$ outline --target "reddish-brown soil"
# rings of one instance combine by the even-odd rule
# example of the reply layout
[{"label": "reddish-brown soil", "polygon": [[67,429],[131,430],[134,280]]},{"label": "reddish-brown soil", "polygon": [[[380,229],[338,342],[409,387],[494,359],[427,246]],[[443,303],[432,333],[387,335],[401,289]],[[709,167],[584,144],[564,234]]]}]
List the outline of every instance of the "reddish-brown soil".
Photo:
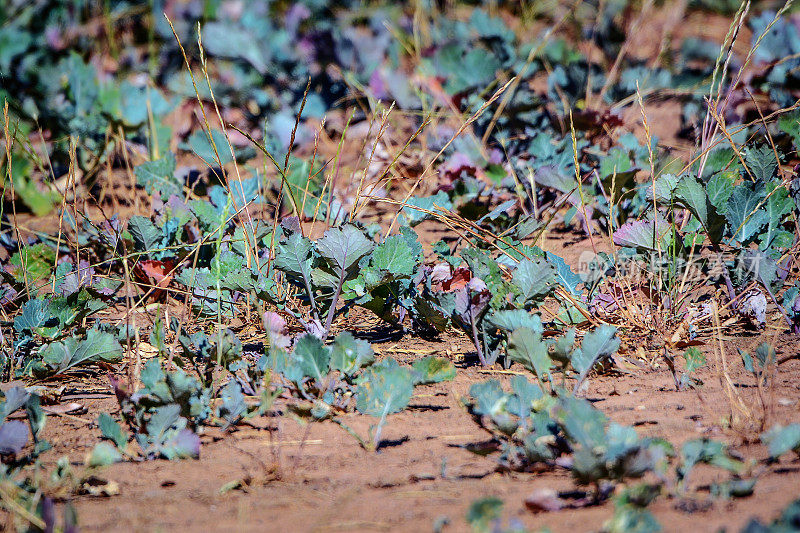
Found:
[{"label": "reddish-brown soil", "polygon": [[[525,509],[524,498],[540,488],[567,490],[576,486],[566,471],[507,474],[494,472],[494,458],[477,456],[460,446],[487,440],[460,404],[472,383],[493,378],[506,382],[510,375],[502,371],[483,371],[473,366],[460,369],[454,382],[418,388],[408,410],[391,417],[384,433],[385,445],[378,453],[365,452],[347,432],[331,422],[302,426],[287,416],[258,419],[227,434],[213,428],[204,433],[200,460],[123,463],[102,469],[94,474],[119,485],[119,494],[112,497],[79,496],[75,502],[83,531],[373,531],[427,531],[443,516],[450,521],[445,531],[468,531],[465,515],[470,503],[477,498],[496,495],[505,502],[504,517],[517,519],[531,529],[546,527],[554,531],[597,531],[614,511],[611,503],[585,509],[535,514]],[[699,374],[705,384],[698,390],[675,391],[670,372],[640,362],[642,369],[629,374],[610,374],[592,378],[584,394],[614,421],[635,426],[641,435],[665,437],[676,446],[689,439],[707,436],[727,442],[747,460],[757,460],[749,474],[759,477],[752,497],[729,501],[711,498],[707,484],[729,478],[727,473],[708,467],[698,467],[691,477],[685,498],[662,497],[650,507],[666,531],[739,530],[750,518],[771,519],[800,493],[800,462],[791,458],[766,466],[764,446],[751,444],[764,417],[753,382],[740,366],[736,346],[751,348],[759,339],[755,336],[725,343],[725,349],[736,390],[749,414],[734,409],[722,387],[715,356],[710,346],[705,347],[710,365]],[[73,399],[84,405],[88,413],[73,417],[50,416],[45,435],[55,448],[48,458],[68,455],[77,472],[83,472],[83,459],[100,437],[94,421],[100,411],[116,412],[114,396],[81,398],[81,383],[71,383],[75,388]],[[768,411],[766,425],[800,421],[800,360],[784,363],[763,394]],[[435,343],[412,339],[375,345],[377,352],[407,361],[431,353],[459,358],[471,350],[465,338],[451,335]],[[797,352],[795,338],[787,335],[777,338],[778,358]],[[353,414],[345,421],[363,435],[374,420]],[[244,489],[220,493],[223,485],[244,479]],[[734,428],[728,423],[733,408]]]},{"label": "reddish-brown soil", "polygon": [[[510,372],[480,369],[473,365],[459,368],[455,382],[419,387],[409,409],[389,418],[381,451],[367,453],[340,426],[327,422],[304,426],[287,415],[255,419],[228,432],[206,427],[199,460],[118,463],[92,473],[117,485],[120,493],[110,497],[74,496],[82,531],[428,531],[446,518],[445,532],[469,530],[465,516],[471,501],[493,495],[505,501],[504,520],[516,519],[527,528],[574,532],[599,530],[614,510],[611,502],[578,510],[533,514],[524,504],[525,497],[540,489],[568,490],[576,487],[566,469],[539,473],[497,473],[494,458],[474,455],[463,446],[488,439],[460,404],[471,384],[492,378],[507,382]],[[729,478],[724,471],[700,466],[693,472],[685,496],[662,496],[649,507],[666,531],[738,531],[753,517],[769,521],[800,494],[800,460],[787,456],[774,465],[765,463],[766,449],[757,442],[760,431],[777,423],[800,422],[800,359],[782,364],[760,395],[751,376],[744,371],[736,348],[751,350],[766,339],[777,347],[778,358],[800,353],[796,337],[768,328],[764,333],[725,330],[722,342],[736,397],[726,391],[715,338],[701,337],[709,365],[698,373],[704,384],[700,388],[675,392],[672,375],[659,359],[661,350],[648,345],[646,333],[625,329],[622,359],[633,368],[628,374],[617,371],[591,377],[583,394],[615,422],[634,425],[641,435],[664,437],[677,447],[689,439],[706,436],[724,441],[753,466],[747,474],[758,478],[753,496],[732,500],[712,499],[707,485]],[[68,382],[64,402],[80,402],[87,412],[70,416],[50,415],[43,435],[55,448],[44,456],[45,466],[52,469],[58,457],[68,456],[77,477],[88,474],[83,461],[101,436],[95,422],[100,411],[116,414],[118,407],[107,381],[99,378]],[[669,5],[645,19],[628,53],[639,58],[655,57],[662,42],[692,35],[721,40],[728,28],[728,17],[703,13],[671,18]],[[431,353],[460,360],[473,354],[468,339],[451,332],[435,342],[411,338],[374,345],[377,353],[407,362]],[[678,157],[685,157],[690,143],[678,137],[681,103],[675,100],[644,97],[644,107],[651,132]],[[149,200],[141,196],[137,204],[127,188],[128,174],[118,171],[119,178],[100,175],[111,184],[105,212],[121,216],[148,212]],[[541,247],[555,251],[574,267],[582,251],[593,248],[589,240],[576,234],[548,234]],[[58,231],[58,219],[19,215],[21,230]],[[641,108],[636,104],[623,112],[626,128],[644,140]],[[360,219],[387,225],[395,207],[378,206]],[[453,233],[440,226],[424,224],[420,228],[426,244]],[[343,419],[362,436],[375,421],[356,414]],[[435,180],[424,181],[419,192],[429,193],[438,186]],[[87,205],[90,218],[101,220],[99,210]],[[239,480],[241,488],[221,492]],[[344,155],[342,165],[358,166]],[[279,400],[275,410],[284,411],[287,404]],[[9,521],[0,513],[0,531]],[[192,129],[190,120],[177,131]],[[598,237],[599,250],[608,240]],[[416,177],[402,176],[410,185]],[[351,321],[348,330],[361,326]]]}]

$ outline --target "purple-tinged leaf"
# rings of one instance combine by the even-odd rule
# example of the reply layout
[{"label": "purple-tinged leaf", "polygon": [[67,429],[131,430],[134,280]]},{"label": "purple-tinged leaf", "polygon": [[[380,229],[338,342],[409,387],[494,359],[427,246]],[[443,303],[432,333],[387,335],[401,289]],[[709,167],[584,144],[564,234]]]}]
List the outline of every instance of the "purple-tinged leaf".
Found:
[{"label": "purple-tinged leaf", "polygon": [[291,337],[286,335],[286,322],[281,316],[274,312],[269,311],[264,313],[263,324],[269,338],[271,345],[279,348],[288,349],[291,344]]},{"label": "purple-tinged leaf", "polygon": [[24,422],[15,420],[4,422],[0,428],[0,455],[5,455],[18,454],[24,447],[27,443],[29,438],[29,432],[28,427]]},{"label": "purple-tinged leaf", "polygon": [[664,220],[659,218],[656,222],[649,220],[642,220],[626,223],[614,232],[613,240],[616,245],[621,246],[647,250],[665,250],[671,242],[672,237],[670,224]]},{"label": "purple-tinged leaf", "polygon": [[184,428],[176,434],[161,447],[161,453],[168,459],[199,458],[200,450],[200,437],[189,429]]}]

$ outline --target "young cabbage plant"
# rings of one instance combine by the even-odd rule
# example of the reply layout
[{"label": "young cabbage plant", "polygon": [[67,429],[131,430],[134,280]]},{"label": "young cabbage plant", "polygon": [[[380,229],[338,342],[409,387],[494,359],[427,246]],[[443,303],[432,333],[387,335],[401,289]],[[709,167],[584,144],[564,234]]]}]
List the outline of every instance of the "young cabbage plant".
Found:
[{"label": "young cabbage plant", "polygon": [[[540,321],[528,319],[521,323],[527,324],[515,328],[509,335],[507,352],[510,360],[518,363],[528,370],[534,373],[543,387],[545,382],[550,383],[551,392],[555,391],[551,371],[557,364],[561,367],[562,375],[566,376],[566,369],[570,366],[575,373],[574,395],[578,392],[583,382],[597,363],[613,355],[620,346],[620,339],[616,337],[616,328],[609,325],[602,325],[585,335],[579,347],[574,348],[575,340],[575,329],[570,329],[563,337],[553,340],[544,340],[542,336],[543,330]],[[496,324],[505,315],[494,318]],[[504,326],[517,324],[507,321]]]},{"label": "young cabbage plant", "polygon": [[[330,346],[314,335],[306,334],[297,339],[291,351],[280,347],[280,342],[273,342],[266,356],[266,365],[283,381],[282,385],[297,401],[291,405],[292,411],[301,418],[314,421],[330,420],[340,425],[358,440],[365,449],[375,450],[380,446],[382,430],[389,416],[406,408],[417,385],[454,379],[455,370],[451,361],[430,356],[415,362],[411,369],[399,365],[394,359],[388,358],[376,363],[374,353],[368,342],[354,338],[348,331],[338,334]],[[369,439],[361,438],[341,420],[341,415],[354,411],[376,417],[379,421],[371,427]]]},{"label": "young cabbage plant", "polygon": [[561,466],[569,469],[579,483],[595,485],[595,498],[601,498],[610,493],[601,487],[601,483],[620,482],[630,478],[640,478],[650,472],[663,476],[666,466],[666,460],[673,452],[667,443],[658,439],[639,438],[633,428],[610,422],[603,413],[592,406],[590,402],[565,394],[559,396],[545,395],[541,388],[529,382],[521,375],[511,379],[511,393],[505,392],[497,380],[474,384],[470,389],[470,398],[465,401],[465,405],[475,421],[493,437],[499,452],[499,468],[522,471]]},{"label": "young cabbage plant", "polygon": [[361,260],[372,251],[374,244],[354,225],[348,224],[327,230],[323,237],[314,243],[298,231],[290,233],[286,239],[276,245],[274,267],[283,272],[289,281],[305,292],[311,316],[311,321],[304,320],[299,316],[295,317],[302,323],[307,332],[315,335],[324,340],[328,338],[334,317],[337,313],[337,307],[345,282],[355,279],[358,275]]}]

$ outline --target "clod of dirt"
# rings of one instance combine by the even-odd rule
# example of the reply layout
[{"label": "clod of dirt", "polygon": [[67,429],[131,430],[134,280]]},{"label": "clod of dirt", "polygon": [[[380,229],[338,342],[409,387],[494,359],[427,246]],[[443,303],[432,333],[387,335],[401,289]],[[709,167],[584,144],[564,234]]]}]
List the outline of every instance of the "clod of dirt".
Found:
[{"label": "clod of dirt", "polygon": [[563,509],[566,503],[560,498],[555,490],[544,488],[546,489],[539,489],[526,498],[524,502],[527,508],[533,512],[538,512],[542,511],[547,512],[557,511]]},{"label": "clod of dirt", "polygon": [[121,492],[118,483],[112,480],[103,479],[96,476],[90,476],[84,480],[81,486],[81,493],[93,496],[108,497],[117,495]]},{"label": "clod of dirt", "polygon": [[713,502],[710,500],[699,501],[694,499],[686,498],[678,501],[674,506],[675,509],[685,513],[691,514],[708,511],[713,507]]}]

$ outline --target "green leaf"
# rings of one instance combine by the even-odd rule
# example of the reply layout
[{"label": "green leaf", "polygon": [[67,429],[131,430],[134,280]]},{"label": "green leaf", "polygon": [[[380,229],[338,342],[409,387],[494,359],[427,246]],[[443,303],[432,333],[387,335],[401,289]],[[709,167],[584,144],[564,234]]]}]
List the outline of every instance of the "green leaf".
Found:
[{"label": "green leaf", "polygon": [[614,326],[606,325],[601,325],[593,331],[585,335],[581,344],[581,348],[572,353],[571,362],[574,369],[582,375],[586,373],[600,360],[615,353],[619,347],[621,342],[615,335],[617,330]]},{"label": "green leaf", "polygon": [[383,418],[387,415],[401,411],[407,406],[413,393],[413,383],[410,370],[400,367],[396,365],[373,366],[364,373],[359,381],[356,398],[356,406],[358,411],[371,416]]},{"label": "green leaf", "polygon": [[79,342],[74,337],[52,343],[45,348],[42,354],[42,360],[53,372],[60,373],[79,365],[101,361],[108,362],[116,362],[122,358],[122,348],[117,340],[112,335],[93,328],[87,332],[86,338]]},{"label": "green leaf", "polygon": [[[138,86],[126,81],[119,83],[109,83],[101,86],[98,103],[103,112],[111,117],[114,121],[123,123],[126,128],[136,128],[148,122],[150,112],[155,119],[169,112],[174,108],[173,103],[167,100],[158,89],[147,86]],[[152,126],[157,130],[163,125],[157,120]]]},{"label": "green leaf", "polygon": [[176,160],[174,154],[168,153],[163,158],[153,161],[149,161],[137,166],[134,171],[138,184],[144,187],[148,194],[152,194],[159,193],[164,200],[173,194],[180,194],[182,191],[182,185],[175,179],[174,175],[176,167]]},{"label": "green leaf", "polygon": [[4,24],[0,29],[0,72],[9,73],[14,58],[23,54],[34,41],[33,35],[29,32],[25,31],[13,24]]},{"label": "green leaf", "polygon": [[71,100],[75,105],[76,111],[76,115],[83,116],[88,115],[92,110],[97,100],[99,89],[97,73],[94,66],[85,62],[77,52],[72,51],[69,57],[64,59],[60,64],[67,79],[67,86],[69,95]]},{"label": "green leaf", "polygon": [[557,412],[557,418],[568,438],[578,443],[584,448],[590,450],[598,446],[604,446],[606,438],[605,427],[607,423],[607,418],[601,411],[592,406],[590,402],[584,399],[568,396],[559,399],[559,408]]},{"label": "green leaf", "polygon": [[759,249],[766,251],[779,244],[785,244],[788,240],[788,246],[779,246],[783,248],[791,246],[793,239],[789,240],[784,238],[782,242],[777,242],[779,235],[786,232],[781,229],[784,217],[793,211],[794,203],[789,196],[788,190],[779,183],[772,182],[766,184],[766,192],[768,197],[764,207],[767,214],[767,230],[758,237],[760,242]]},{"label": "green leaf", "polygon": [[486,416],[494,416],[499,414],[504,410],[508,397],[504,392],[499,381],[495,380],[489,380],[482,383],[476,383],[471,386],[469,390],[470,396],[476,400],[474,407],[475,414]]},{"label": "green leaf", "polygon": [[27,331],[34,332],[40,328],[51,325],[55,317],[53,316],[50,304],[47,300],[37,298],[28,301],[23,304],[21,308],[21,312],[14,320],[14,330],[20,333]]},{"label": "green leaf", "polygon": [[128,230],[133,239],[135,250],[139,252],[148,252],[153,251],[159,248],[163,233],[149,218],[137,215],[130,218],[128,225]]},{"label": "green leaf", "polygon": [[166,432],[175,426],[179,425],[181,421],[186,422],[180,418],[180,405],[172,403],[157,408],[146,425],[147,433],[150,438],[155,442],[160,441],[164,436]]},{"label": "green leaf", "polygon": [[370,344],[363,340],[355,339],[350,332],[343,332],[337,335],[331,348],[331,354],[330,365],[331,369],[338,370],[347,375],[351,375],[360,369],[372,363],[375,359],[374,352]]},{"label": "green leaf", "polygon": [[16,280],[20,283],[24,283],[35,289],[37,285],[51,276],[56,260],[56,254],[53,248],[43,243],[33,245],[23,246],[22,250],[15,253],[10,257],[9,264],[15,267],[13,275]]},{"label": "green leaf", "polygon": [[683,355],[685,361],[686,373],[692,373],[707,364],[705,355],[696,347],[691,347],[687,349]]},{"label": "green leaf", "polygon": [[800,112],[796,110],[791,112],[782,114],[778,120],[778,126],[780,130],[792,137],[792,140],[795,146],[800,146]]},{"label": "green leaf", "polygon": [[570,361],[570,354],[574,357],[573,350],[576,332],[575,328],[570,328],[566,334],[554,342],[550,341],[549,344],[551,352],[551,356],[555,359],[565,364]]},{"label": "green leaf", "polygon": [[461,93],[472,87],[483,87],[495,79],[496,71],[502,66],[497,56],[482,48],[473,48],[464,54],[464,47],[456,43],[451,43],[438,49],[432,59],[432,65],[435,70],[435,74],[444,77],[446,82],[444,87],[448,94],[453,95]]},{"label": "green leaf", "polygon": [[679,179],[673,174],[666,173],[660,176],[656,179],[652,187],[652,193],[657,201],[666,204],[674,200],[676,187],[677,188]]},{"label": "green leaf", "polygon": [[708,197],[703,185],[692,175],[687,174],[681,177],[674,192],[675,196],[695,215],[704,227],[708,228],[709,218]]},{"label": "green leaf", "polygon": [[682,463],[678,469],[679,478],[684,484],[689,473],[696,464],[704,463],[724,469],[737,474],[745,466],[741,462],[731,458],[726,447],[723,443],[704,438],[687,441],[681,448]]},{"label": "green leaf", "polygon": [[[634,169],[627,150],[617,147],[612,147],[609,151],[607,156],[601,158],[599,170],[600,177],[604,180],[616,174],[616,181],[623,181],[623,175]],[[614,197],[619,197],[616,193]]]},{"label": "green leaf", "polygon": [[493,497],[485,497],[472,502],[468,510],[466,517],[467,521],[475,532],[482,533],[492,531],[491,523],[500,519],[504,503],[499,498]]},{"label": "green leaf", "polygon": [[4,401],[0,405],[0,423],[2,423],[8,416],[24,406],[25,406],[31,395],[22,387],[12,387],[5,392]]},{"label": "green leaf", "polygon": [[487,318],[487,324],[494,327],[501,329],[509,333],[519,328],[527,328],[537,332],[542,333],[544,329],[541,321],[541,317],[537,314],[532,314],[523,309],[513,309],[509,310],[502,310],[491,313]]},{"label": "green leaf", "polygon": [[747,352],[739,350],[745,370],[752,373],[756,373],[756,370],[753,364],[753,360],[751,355]]},{"label": "green leaf", "polygon": [[247,407],[241,385],[236,379],[230,381],[221,389],[219,397],[222,402],[218,409],[218,416],[224,420],[228,426],[236,424],[243,415],[247,414]]},{"label": "green leaf", "polygon": [[323,237],[316,242],[317,248],[321,256],[328,260],[330,264],[336,267],[338,271],[344,271],[348,269],[372,250],[373,243],[365,237],[363,233],[353,225],[348,224],[338,228],[332,228],[326,231]]},{"label": "green leaf", "polygon": [[41,400],[39,396],[35,394],[31,394],[27,400],[25,406],[30,428],[34,438],[38,440],[46,422],[46,416],[41,406]]},{"label": "green leaf", "polygon": [[754,178],[765,182],[772,179],[778,166],[778,161],[776,160],[774,151],[768,145],[763,145],[759,147],[749,147],[745,149],[745,161]]},{"label": "green leaf", "polygon": [[652,513],[645,508],[631,505],[619,505],[615,507],[612,518],[604,524],[603,531],[610,533],[657,533],[662,531],[662,527]]},{"label": "green leaf", "polygon": [[[745,370],[759,376],[771,365],[775,363],[775,349],[766,342],[759,345],[755,351],[755,357],[751,356],[748,352],[738,349],[739,353],[742,359]],[[758,362],[758,367],[755,366],[754,362]]]},{"label": "green leaf", "polygon": [[311,277],[311,271],[312,259],[311,255],[312,245],[311,241],[298,233],[293,233],[287,239],[286,243],[278,244],[276,248],[275,267],[287,273],[310,281]]},{"label": "green leaf", "polygon": [[[540,387],[527,380],[525,376],[520,375],[516,375],[511,378],[510,383],[515,396],[516,396],[522,406],[526,407],[526,412],[529,412],[532,403],[542,398],[544,395]],[[526,413],[520,413],[520,416],[526,416]]]},{"label": "green leaf", "polygon": [[98,425],[101,431],[102,436],[112,441],[120,449],[124,450],[127,445],[128,439],[128,435],[124,432],[120,426],[108,413],[102,412],[98,418]]},{"label": "green leaf", "polygon": [[207,23],[203,28],[203,43],[209,55],[229,59],[241,59],[246,61],[262,75],[266,73],[271,59],[265,53],[269,48],[246,28],[231,21],[217,21]]},{"label": "green leaf", "polygon": [[758,361],[762,371],[775,362],[775,349],[768,343],[764,342],[759,345],[756,349],[755,354],[757,362]]},{"label": "green leaf", "polygon": [[753,493],[756,482],[756,478],[748,479],[734,479],[736,478],[718,483],[714,483],[710,485],[710,492],[712,497],[724,499],[750,497]]},{"label": "green leaf", "polygon": [[523,303],[542,299],[552,291],[556,278],[555,268],[545,260],[536,258],[535,260],[526,259],[519,263],[512,276],[513,283],[521,290],[521,299]]},{"label": "green leaf", "polygon": [[392,278],[398,278],[411,276],[414,272],[417,262],[414,251],[405,238],[401,235],[391,235],[384,242],[377,245],[371,255],[371,267],[385,272],[391,275]]},{"label": "green leaf", "polygon": [[734,185],[735,177],[728,174],[721,173],[713,176],[706,185],[706,191],[708,195],[709,202],[714,206],[719,214],[724,215],[727,211],[727,203],[734,190]]},{"label": "green leaf", "polygon": [[218,208],[210,202],[206,200],[193,200],[188,203],[192,212],[197,219],[202,231],[208,233],[215,231],[225,223],[224,209]]},{"label": "green leaf", "polygon": [[544,381],[545,376],[549,375],[552,365],[552,361],[548,353],[547,344],[541,339],[541,333],[524,327],[514,330],[509,337],[508,342],[507,354],[510,360],[519,363],[528,370],[535,373],[540,381]]},{"label": "green leaf", "polygon": [[[705,229],[712,242],[719,242],[722,235],[724,219],[718,212],[708,194],[707,186],[692,174],[685,174],[679,178],[669,175],[662,176],[656,183],[656,198],[661,202],[669,205],[674,204],[687,208]],[[715,201],[719,201],[719,197]]]},{"label": "green leaf", "polygon": [[771,457],[776,459],[786,453],[793,450],[800,453],[800,424],[795,423],[787,426],[777,425],[761,435],[761,440],[768,446]]},{"label": "green leaf", "polygon": [[328,375],[331,356],[331,352],[330,348],[326,347],[318,337],[307,334],[298,339],[294,347],[292,354],[292,359],[294,363],[302,372],[303,376],[308,376],[320,381]]},{"label": "green leaf", "polygon": [[554,253],[546,252],[546,258],[549,263],[555,267],[556,277],[556,281],[569,291],[572,295],[579,295],[580,293],[578,286],[583,283],[583,281],[579,274],[574,273],[562,258]]},{"label": "green leaf", "polygon": [[446,358],[442,358],[433,356],[428,356],[412,363],[414,385],[437,383],[445,381],[452,381],[456,375],[456,370],[452,361]]},{"label": "green leaf", "polygon": [[123,458],[120,452],[108,442],[99,442],[94,447],[89,458],[87,467],[101,467],[110,465],[122,461]]},{"label": "green leaf", "polygon": [[[61,195],[48,183],[43,184],[33,175],[32,164],[25,153],[12,152],[11,174],[15,195],[37,216],[45,216],[51,212],[55,206],[60,203]],[[3,163],[0,167],[0,184],[4,183],[4,179],[7,175],[7,165]]]},{"label": "green leaf", "polygon": [[754,191],[751,184],[741,183],[734,190],[727,203],[727,211],[725,215],[732,234],[733,239],[745,245],[761,232],[762,227],[769,222],[769,216],[763,207],[759,207],[759,203],[764,199],[764,195]]},{"label": "green leaf", "polygon": [[406,218],[409,225],[412,226],[432,217],[427,213],[414,208],[417,207],[428,211],[435,212],[435,205],[446,210],[451,210],[453,205],[445,191],[438,191],[435,195],[424,197],[410,197],[406,203],[407,205],[403,210],[403,214]]},{"label": "green leaf", "polygon": [[[203,131],[197,131],[190,136],[185,144],[181,145],[182,148],[192,151],[208,165],[215,166],[220,164],[224,165],[234,160],[233,159],[228,141],[224,133],[216,129],[211,129],[211,136],[213,142],[213,146],[207,132]],[[220,157],[218,162],[217,155]],[[216,152],[213,148],[216,147]]]}]

